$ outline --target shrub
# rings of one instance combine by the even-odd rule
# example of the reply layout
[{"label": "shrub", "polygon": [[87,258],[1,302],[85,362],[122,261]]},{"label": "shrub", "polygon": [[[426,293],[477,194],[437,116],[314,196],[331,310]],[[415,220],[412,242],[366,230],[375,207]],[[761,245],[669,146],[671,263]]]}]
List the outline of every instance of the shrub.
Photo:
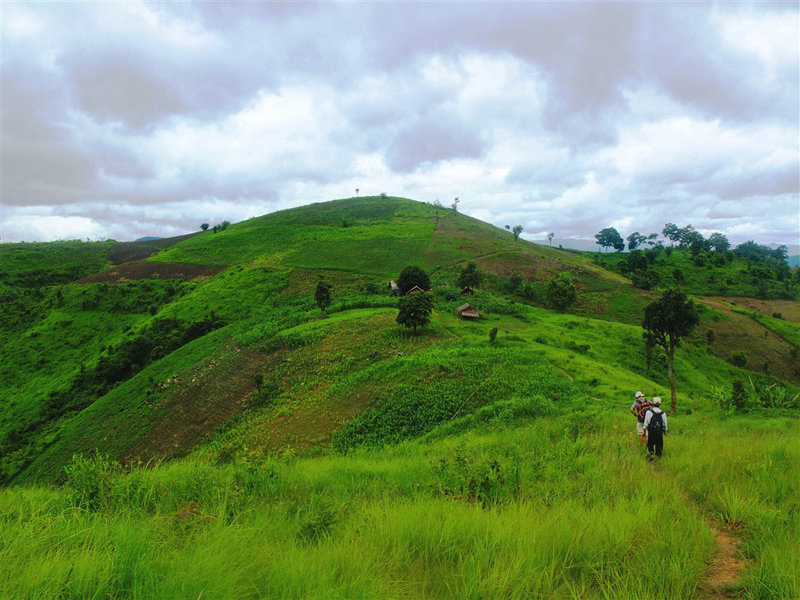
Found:
[{"label": "shrub", "polygon": [[746,351],[742,350],[738,350],[731,355],[730,362],[734,365],[740,367],[745,367],[748,361],[748,355]]},{"label": "shrub", "polygon": [[577,289],[574,284],[570,275],[566,273],[560,273],[548,282],[545,292],[548,304],[553,308],[559,312],[563,312],[570,308],[575,302],[577,298]]}]

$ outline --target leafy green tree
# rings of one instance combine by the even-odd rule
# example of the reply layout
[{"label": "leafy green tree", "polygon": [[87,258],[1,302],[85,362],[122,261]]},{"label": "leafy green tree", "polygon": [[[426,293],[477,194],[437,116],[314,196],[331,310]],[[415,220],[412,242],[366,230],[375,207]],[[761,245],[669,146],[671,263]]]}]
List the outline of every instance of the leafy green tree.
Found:
[{"label": "leafy green tree", "polygon": [[407,266],[401,273],[397,281],[398,286],[403,294],[405,294],[416,285],[423,290],[430,290],[430,279],[427,273],[419,266]]},{"label": "leafy green tree", "polygon": [[331,286],[323,281],[319,281],[316,287],[315,296],[315,301],[316,303],[324,314],[326,309],[331,303]]},{"label": "leafy green tree", "polygon": [[727,238],[724,234],[718,232],[714,232],[709,236],[708,241],[709,245],[717,252],[725,252],[730,249],[730,244]]},{"label": "leafy green tree", "polygon": [[700,321],[696,306],[683,292],[675,289],[667,289],[660,298],[645,307],[643,325],[643,336],[647,345],[651,347],[658,346],[665,351],[668,363],[668,373],[671,395],[670,412],[674,414],[676,410],[676,393],[674,373],[674,356],[675,348],[679,346],[683,338],[690,334]]},{"label": "leafy green tree", "polygon": [[625,246],[624,241],[618,231],[612,227],[602,229],[598,234],[595,234],[596,242],[602,248],[614,247],[618,251],[623,250]]},{"label": "leafy green tree", "polygon": [[461,272],[457,281],[457,285],[462,288],[470,287],[471,288],[479,287],[483,278],[483,274],[474,262],[470,262]]},{"label": "leafy green tree", "polygon": [[552,246],[552,240],[554,237],[554,233],[551,232],[547,234],[547,237],[549,246]]},{"label": "leafy green tree", "polygon": [[548,281],[545,291],[545,295],[548,305],[560,312],[564,312],[574,304],[577,298],[577,289],[572,280],[571,276],[566,273],[560,273]]},{"label": "leafy green tree", "polygon": [[512,233],[514,237],[514,240],[517,241],[520,235],[523,230],[523,226],[521,225],[515,225],[512,229]]},{"label": "leafy green tree", "polygon": [[681,231],[679,227],[673,223],[667,223],[662,230],[662,234],[665,238],[670,240],[673,245],[681,240]]},{"label": "leafy green tree", "polygon": [[636,249],[642,245],[648,238],[638,232],[635,232],[627,236],[628,249],[632,251]]},{"label": "leafy green tree", "polygon": [[419,292],[410,295],[401,297],[398,304],[399,311],[396,322],[407,327],[413,327],[414,335],[416,335],[418,326],[423,327],[429,323],[433,308],[433,296],[427,292]]},{"label": "leafy green tree", "polygon": [[206,231],[209,227],[209,224],[207,223],[202,223],[200,227],[202,231]]}]

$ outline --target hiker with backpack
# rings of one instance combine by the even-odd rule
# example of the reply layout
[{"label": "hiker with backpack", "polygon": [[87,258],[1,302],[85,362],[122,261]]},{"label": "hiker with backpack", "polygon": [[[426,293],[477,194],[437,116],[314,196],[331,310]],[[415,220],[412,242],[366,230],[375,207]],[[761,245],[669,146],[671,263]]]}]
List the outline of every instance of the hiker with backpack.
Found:
[{"label": "hiker with backpack", "polygon": [[651,406],[641,391],[637,391],[635,395],[635,402],[630,406],[630,411],[637,419],[637,433],[641,439],[644,439],[644,423],[646,410]]},{"label": "hiker with backpack", "polygon": [[667,415],[660,409],[661,398],[654,396],[650,407],[646,411],[643,425],[647,438],[647,449],[651,458],[655,455],[658,459],[662,456],[663,444],[663,437],[667,432]]}]

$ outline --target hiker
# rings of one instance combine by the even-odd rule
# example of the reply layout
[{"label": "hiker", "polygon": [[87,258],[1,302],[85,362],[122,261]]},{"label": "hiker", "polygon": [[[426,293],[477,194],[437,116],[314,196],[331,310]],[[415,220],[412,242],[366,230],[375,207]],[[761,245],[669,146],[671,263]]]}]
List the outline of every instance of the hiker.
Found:
[{"label": "hiker", "polygon": [[652,400],[652,406],[647,409],[644,420],[644,428],[647,438],[647,449],[651,458],[654,454],[658,459],[662,456],[663,442],[663,437],[667,432],[667,415],[660,409],[661,398],[655,396]]},{"label": "hiker", "polygon": [[630,406],[630,411],[637,419],[637,433],[641,439],[643,439],[644,433],[644,424],[645,413],[650,404],[640,390],[635,393],[635,402]]}]

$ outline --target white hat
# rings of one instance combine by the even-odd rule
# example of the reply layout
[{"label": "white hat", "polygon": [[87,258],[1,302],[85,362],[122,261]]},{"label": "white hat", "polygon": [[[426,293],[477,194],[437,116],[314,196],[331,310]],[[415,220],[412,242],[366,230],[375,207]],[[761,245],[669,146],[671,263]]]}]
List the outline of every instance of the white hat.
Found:
[{"label": "white hat", "polygon": [[635,394],[635,398],[645,397],[644,396],[644,395],[641,391],[637,391]]},{"label": "white hat", "polygon": [[659,397],[653,397],[652,400],[652,404],[657,405],[655,406],[660,406],[662,399]]}]

